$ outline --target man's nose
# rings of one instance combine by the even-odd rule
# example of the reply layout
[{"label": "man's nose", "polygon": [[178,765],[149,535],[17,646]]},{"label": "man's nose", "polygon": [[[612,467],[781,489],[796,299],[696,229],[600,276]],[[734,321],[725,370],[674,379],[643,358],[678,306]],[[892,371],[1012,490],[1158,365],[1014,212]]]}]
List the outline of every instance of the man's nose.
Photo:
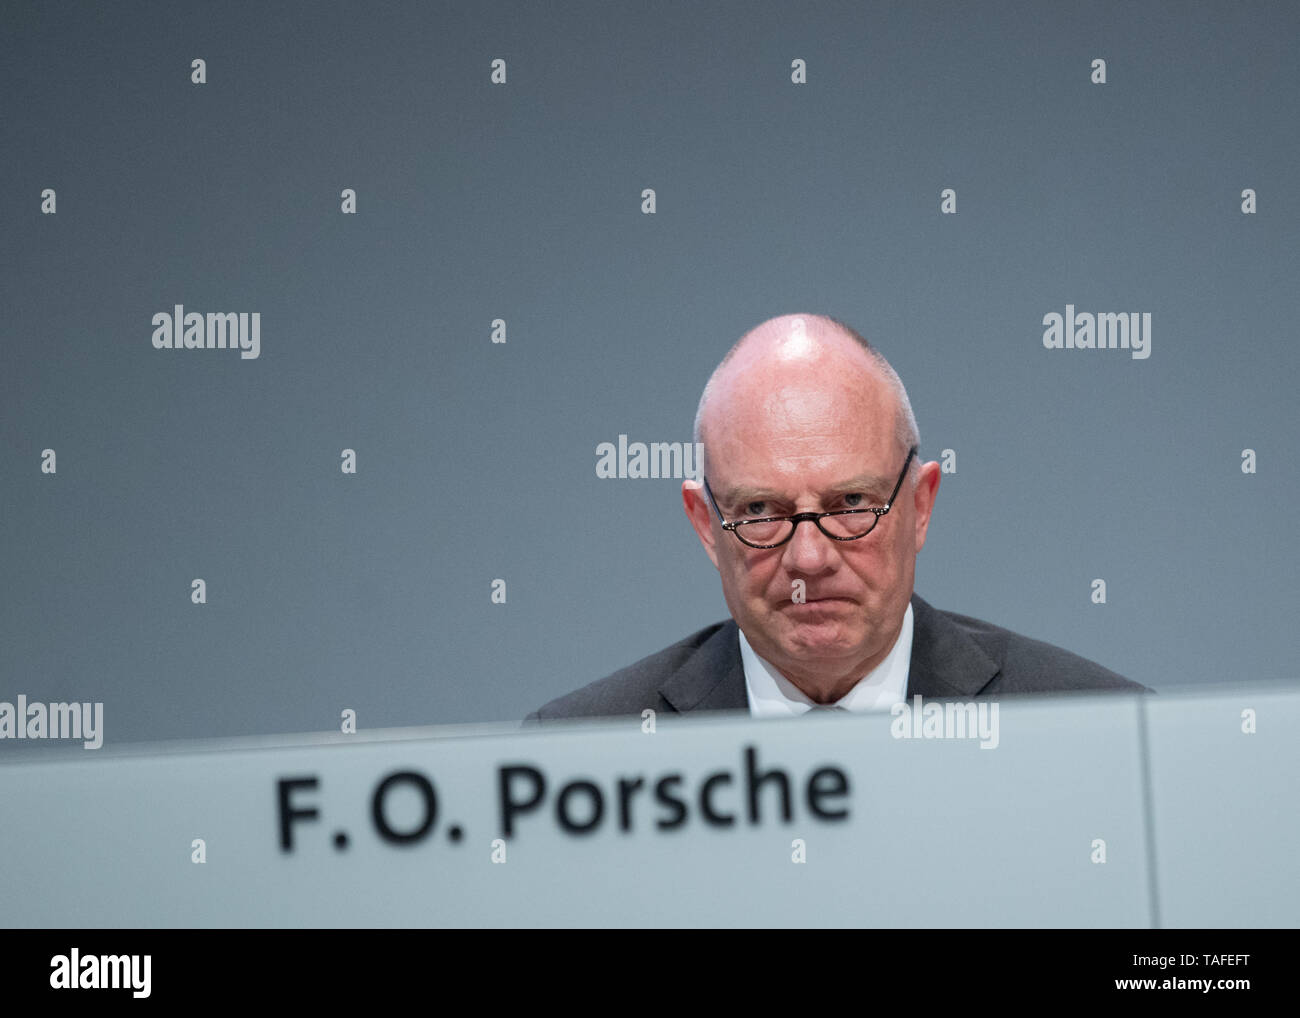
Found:
[{"label": "man's nose", "polygon": [[786,565],[794,571],[807,573],[820,571],[826,568],[832,558],[838,554],[835,542],[824,534],[812,519],[805,519],[797,524],[793,535],[786,545]]}]

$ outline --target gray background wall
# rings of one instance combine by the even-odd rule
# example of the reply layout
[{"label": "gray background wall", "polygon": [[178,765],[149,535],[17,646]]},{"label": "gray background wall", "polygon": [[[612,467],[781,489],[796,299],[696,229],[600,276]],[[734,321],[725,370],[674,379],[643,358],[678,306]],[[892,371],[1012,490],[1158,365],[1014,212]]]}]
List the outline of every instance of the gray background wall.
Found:
[{"label": "gray background wall", "polygon": [[[1224,4],[5,4],[0,42],[3,334],[0,367],[0,699],[104,701],[107,742],[332,729],[347,706],[365,727],[509,720],[726,615],[718,581],[680,509],[679,480],[598,479],[595,446],[608,440],[685,441],[706,376],[738,335],[774,313],[818,311],[846,320],[883,349],[910,389],[927,460],[954,449],[916,581],[928,601],[1060,644],[1159,690],[1295,676],[1297,201],[1297,6]],[[153,349],[151,317],[179,302],[190,310],[261,312],[261,355]],[[1152,353],[1044,350],[1042,316],[1070,303],[1082,311],[1151,311]],[[940,190],[957,190],[958,214],[940,215]],[[1108,604],[1090,603],[1092,578],[1108,581]],[[207,580],[208,604],[190,603],[192,578]],[[357,190],[358,215],[339,213],[345,187]],[[808,84],[790,83],[792,59],[808,61]],[[1242,189],[1258,191],[1259,213],[1241,214]],[[341,449],[358,452],[356,475],[339,472]],[[57,190],[57,214],[40,214],[42,189]],[[508,343],[490,343],[492,319],[508,321]],[[57,450],[58,474],[40,472],[42,449]],[[1107,60],[1107,84],[1089,82],[1093,58]],[[207,61],[207,84],[190,83],[193,58]],[[1258,473],[1241,472],[1242,449],[1258,451]],[[657,214],[639,211],[645,187],[657,190]],[[507,84],[488,80],[496,57],[507,60]],[[508,582],[506,605],[489,601],[496,577]]]}]

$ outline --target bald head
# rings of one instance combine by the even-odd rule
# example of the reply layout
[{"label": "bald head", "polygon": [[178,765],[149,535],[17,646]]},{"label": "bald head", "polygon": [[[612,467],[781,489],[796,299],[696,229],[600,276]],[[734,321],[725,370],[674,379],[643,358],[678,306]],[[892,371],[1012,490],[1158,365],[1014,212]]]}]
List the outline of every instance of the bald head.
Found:
[{"label": "bald head", "polygon": [[[745,334],[733,345],[707,382],[697,410],[693,439],[705,451],[701,469],[706,472],[709,456],[721,453],[718,445],[744,439],[718,429],[722,424],[766,411],[787,415],[819,391],[840,407],[862,415],[888,414],[892,417],[894,440],[902,453],[919,443],[919,434],[908,396],[901,381],[883,355],[850,327],[827,316],[811,314],[789,314],[767,320]],[[817,441],[817,421],[809,419],[809,441]]]}]

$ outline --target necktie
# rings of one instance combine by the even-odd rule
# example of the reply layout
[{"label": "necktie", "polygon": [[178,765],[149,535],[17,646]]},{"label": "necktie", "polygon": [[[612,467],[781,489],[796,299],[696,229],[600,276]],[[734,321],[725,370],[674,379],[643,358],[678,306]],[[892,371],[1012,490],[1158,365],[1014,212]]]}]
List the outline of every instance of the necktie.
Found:
[{"label": "necktie", "polygon": [[845,707],[838,705],[824,705],[814,704],[807,713],[809,714],[825,712],[826,713],[835,712],[850,713]]}]

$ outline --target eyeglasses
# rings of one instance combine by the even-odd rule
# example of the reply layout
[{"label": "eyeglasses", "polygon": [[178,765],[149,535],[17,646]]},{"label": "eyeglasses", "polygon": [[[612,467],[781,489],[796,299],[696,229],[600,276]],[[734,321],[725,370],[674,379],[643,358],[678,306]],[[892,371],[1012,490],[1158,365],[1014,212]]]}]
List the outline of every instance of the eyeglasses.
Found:
[{"label": "eyeglasses", "polygon": [[914,445],[909,452],[892,493],[884,506],[824,512],[805,512],[790,516],[768,517],[728,522],[724,519],[706,477],[703,481],[705,490],[724,530],[729,530],[744,544],[752,548],[765,549],[779,547],[791,539],[798,525],[805,521],[812,521],[825,536],[837,541],[852,541],[866,536],[874,529],[880,518],[889,512],[899,491],[911,461],[918,451]]}]

